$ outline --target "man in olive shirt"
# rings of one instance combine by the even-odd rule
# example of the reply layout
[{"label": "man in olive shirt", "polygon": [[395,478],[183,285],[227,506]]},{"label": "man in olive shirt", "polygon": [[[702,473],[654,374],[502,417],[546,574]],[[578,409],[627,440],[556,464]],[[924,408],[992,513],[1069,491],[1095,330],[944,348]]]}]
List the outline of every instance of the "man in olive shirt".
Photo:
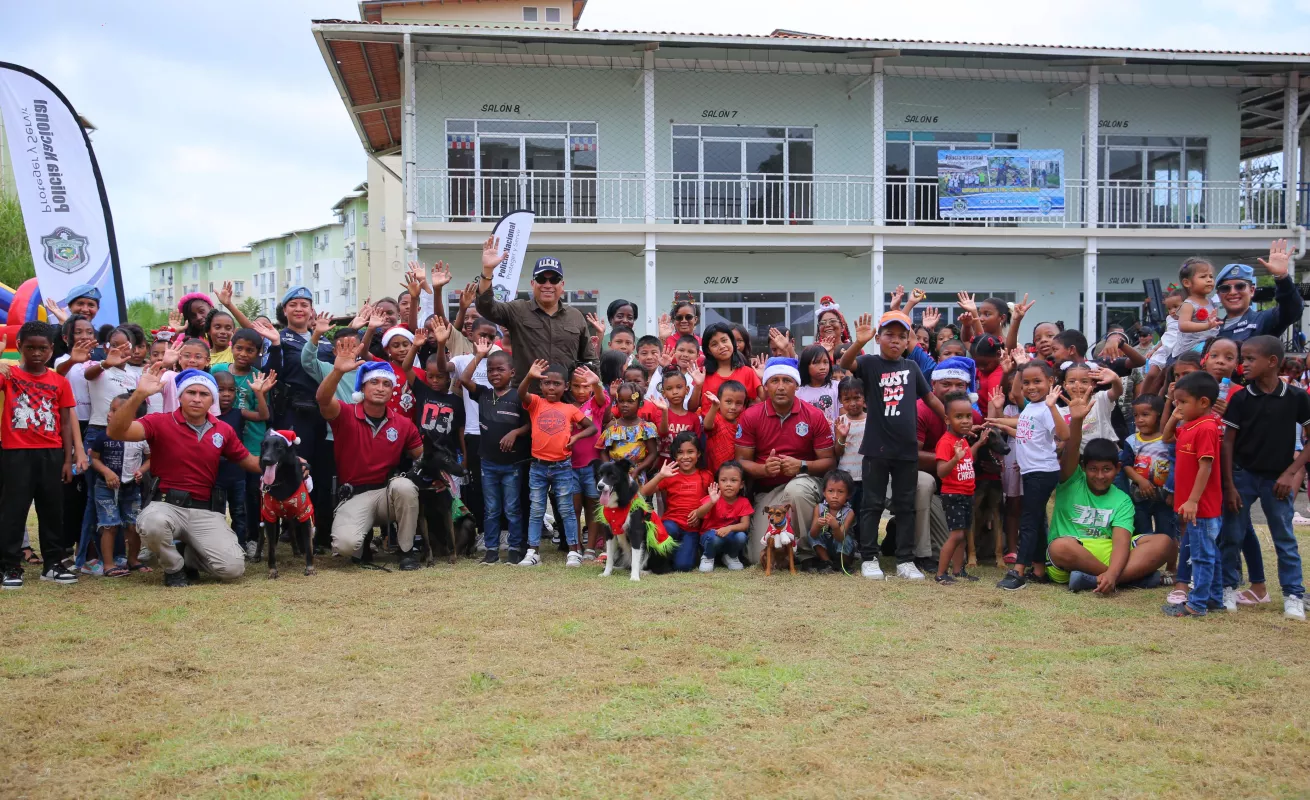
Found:
[{"label": "man in olive shirt", "polygon": [[543,257],[536,262],[531,278],[532,299],[498,302],[493,298],[491,274],[503,258],[499,239],[493,236],[484,243],[482,266],[475,306],[483,316],[508,329],[513,344],[512,360],[515,376],[525,376],[535,359],[574,366],[582,362],[595,369],[598,357],[591,342],[589,328],[582,312],[561,302],[564,295],[563,267],[555,257]]}]

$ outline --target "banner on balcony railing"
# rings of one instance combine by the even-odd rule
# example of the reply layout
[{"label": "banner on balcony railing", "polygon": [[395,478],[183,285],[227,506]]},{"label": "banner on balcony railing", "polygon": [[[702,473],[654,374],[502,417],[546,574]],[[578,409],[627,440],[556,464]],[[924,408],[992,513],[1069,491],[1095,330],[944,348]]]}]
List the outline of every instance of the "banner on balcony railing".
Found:
[{"label": "banner on balcony railing", "polygon": [[492,289],[494,298],[499,302],[507,302],[516,298],[527,247],[535,219],[534,212],[527,210],[516,210],[508,213],[499,220],[493,229],[493,236],[499,239],[502,255],[502,259],[493,272],[492,279]]},{"label": "banner on balcony railing", "polygon": [[[88,283],[102,294],[96,323],[117,323],[126,317],[114,231],[104,184],[87,134],[69,101],[56,87],[39,74],[21,66],[0,62],[0,111],[13,161],[13,174],[41,296],[60,303],[73,288]],[[34,307],[27,319],[37,319]]]},{"label": "banner on balcony railing", "polygon": [[1063,218],[1065,211],[1062,150],[938,150],[938,215],[944,219],[1013,217]]}]

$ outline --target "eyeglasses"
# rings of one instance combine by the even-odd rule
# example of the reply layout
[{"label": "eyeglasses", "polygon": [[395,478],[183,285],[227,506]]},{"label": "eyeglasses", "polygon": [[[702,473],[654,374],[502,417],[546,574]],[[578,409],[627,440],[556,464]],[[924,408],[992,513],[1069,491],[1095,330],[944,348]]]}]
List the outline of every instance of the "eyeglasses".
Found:
[{"label": "eyeglasses", "polygon": [[1244,282],[1226,282],[1216,287],[1216,291],[1221,294],[1225,294],[1235,292],[1241,292],[1250,288],[1251,284]]},{"label": "eyeglasses", "polygon": [[695,315],[689,314],[680,314],[673,317],[677,321],[695,321],[696,318]]},{"label": "eyeglasses", "polygon": [[535,277],[534,281],[539,284],[547,284],[554,285],[559,284],[562,280],[562,276],[556,273],[548,272]]}]

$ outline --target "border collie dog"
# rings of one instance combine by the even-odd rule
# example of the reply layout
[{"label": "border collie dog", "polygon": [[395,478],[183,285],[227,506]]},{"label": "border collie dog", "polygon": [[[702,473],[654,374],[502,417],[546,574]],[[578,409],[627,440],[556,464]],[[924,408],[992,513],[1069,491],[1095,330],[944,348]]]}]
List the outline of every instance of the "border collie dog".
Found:
[{"label": "border collie dog", "polygon": [[654,514],[640,497],[638,482],[631,475],[632,463],[625,459],[605,463],[599,467],[597,481],[599,496],[597,517],[606,528],[606,563],[602,576],[612,575],[620,547],[630,561],[630,580],[638,582],[649,555],[646,545],[648,534],[648,523],[654,520]]}]

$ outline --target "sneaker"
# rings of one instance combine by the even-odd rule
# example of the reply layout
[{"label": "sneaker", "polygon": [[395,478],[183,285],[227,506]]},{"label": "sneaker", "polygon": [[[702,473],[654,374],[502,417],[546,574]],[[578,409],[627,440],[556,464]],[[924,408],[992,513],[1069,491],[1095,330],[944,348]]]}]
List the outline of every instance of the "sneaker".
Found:
[{"label": "sneaker", "polygon": [[199,570],[193,567],[183,567],[183,573],[189,582],[198,582],[200,577]]},{"label": "sneaker", "polygon": [[819,574],[834,574],[837,570],[831,561],[819,560],[815,570]]},{"label": "sneaker", "polygon": [[7,589],[21,589],[23,586],[23,573],[20,567],[5,572],[2,581],[0,581],[0,588]]},{"label": "sneaker", "polygon": [[739,558],[724,555],[724,562],[728,570],[743,570],[744,566]]},{"label": "sneaker", "polygon": [[885,576],[876,559],[870,559],[863,562],[861,566],[861,575],[865,578],[873,580],[884,580]]},{"label": "sneaker", "polygon": [[938,567],[937,560],[930,558],[920,558],[916,557],[913,562],[917,569],[926,575],[931,574],[935,575]]},{"label": "sneaker", "polygon": [[114,565],[118,567],[126,567],[128,563],[126,556],[119,556],[114,558]]},{"label": "sneaker", "polygon": [[1306,621],[1304,602],[1303,597],[1293,596],[1285,597],[1284,604],[1284,617],[1300,621]]},{"label": "sneaker", "polygon": [[581,553],[570,549],[566,561],[566,567],[581,567],[583,562]]},{"label": "sneaker", "polygon": [[84,563],[79,571],[83,574],[96,577],[103,577],[103,566],[98,559],[93,559]]},{"label": "sneaker", "polygon": [[60,564],[43,572],[40,579],[44,581],[50,581],[62,585],[70,585],[78,583],[77,575]]},{"label": "sneaker", "polygon": [[1069,591],[1076,592],[1092,591],[1097,587],[1098,583],[1097,577],[1088,573],[1074,569],[1070,574],[1068,585]]},{"label": "sneaker", "polygon": [[699,571],[705,573],[711,572],[714,570],[716,563],[716,559],[713,557],[707,557],[703,556],[700,560],[699,567]]},{"label": "sneaker", "polygon": [[536,549],[528,549],[523,559],[517,563],[517,566],[524,567],[534,567],[541,564],[541,560]]},{"label": "sneaker", "polygon": [[1231,613],[1237,611],[1237,605],[1236,592],[1235,588],[1226,587],[1223,589],[1222,602],[1224,610]]},{"label": "sneaker", "polygon": [[499,560],[499,556],[498,552],[491,550],[487,550],[484,555],[484,559],[479,564],[486,565],[498,564]]},{"label": "sneaker", "polygon": [[596,558],[596,550],[588,548],[583,551],[582,556],[583,563],[591,562],[595,562]]},{"label": "sneaker", "polygon": [[1023,589],[1027,584],[1027,579],[1016,570],[1009,570],[1000,582],[996,583],[996,587],[1007,591],[1013,591]]},{"label": "sneaker", "polygon": [[561,538],[560,534],[556,532],[552,532],[551,539],[551,543],[557,545],[561,544]]},{"label": "sneaker", "polygon": [[1154,589],[1159,587],[1165,583],[1162,573],[1158,571],[1149,574],[1136,581],[1120,584],[1120,588]]},{"label": "sneaker", "polygon": [[414,554],[413,549],[409,551],[401,551],[398,568],[401,571],[414,571],[420,569],[420,565],[418,559]]},{"label": "sneaker", "polygon": [[954,573],[954,577],[957,581],[962,580],[970,582],[978,582],[980,577],[969,573],[964,569],[962,569],[958,572]]},{"label": "sneaker", "polygon": [[527,552],[523,550],[514,550],[512,549],[507,552],[506,564],[512,566],[518,565],[524,558]]},{"label": "sneaker", "polygon": [[1310,526],[1310,519],[1299,512],[1295,512],[1291,523],[1296,526]]},{"label": "sneaker", "polygon": [[184,570],[180,570],[172,573],[165,573],[164,578],[165,586],[169,588],[184,588],[190,585]]},{"label": "sneaker", "polygon": [[913,562],[905,562],[897,564],[897,571],[896,576],[901,579],[916,581],[921,581],[925,580],[925,576]]},{"label": "sneaker", "polygon": [[935,582],[940,585],[952,585],[956,583],[956,581],[950,573],[940,574],[935,576]]},{"label": "sneaker", "polygon": [[256,559],[257,546],[257,542],[253,540],[247,540],[245,547],[246,559],[251,560]]}]

